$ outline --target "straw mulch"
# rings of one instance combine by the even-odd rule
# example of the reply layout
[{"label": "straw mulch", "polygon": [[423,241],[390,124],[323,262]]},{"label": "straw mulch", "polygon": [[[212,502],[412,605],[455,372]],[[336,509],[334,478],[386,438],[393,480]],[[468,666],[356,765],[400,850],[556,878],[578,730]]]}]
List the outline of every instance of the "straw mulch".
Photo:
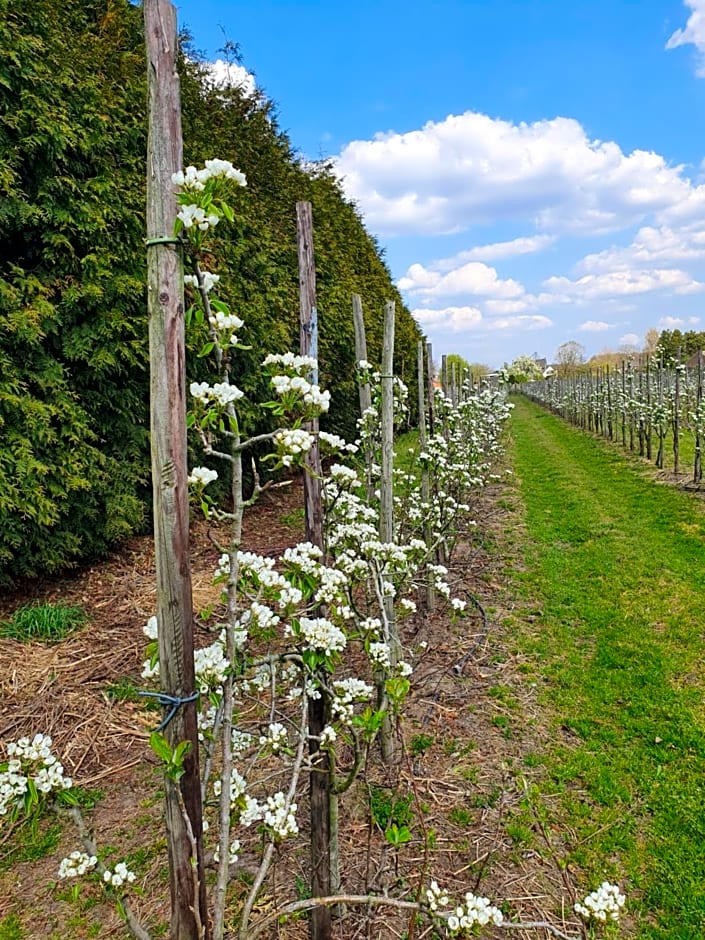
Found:
[{"label": "straw mulch", "polygon": [[[547,918],[572,933],[570,915],[559,910],[562,896],[569,912],[571,901],[548,834],[536,827],[536,839],[529,849],[517,846],[507,834],[507,824],[520,809],[523,793],[517,779],[533,773],[522,764],[525,754],[544,745],[541,716],[500,625],[506,614],[501,556],[491,557],[471,531],[454,571],[458,592],[467,591],[471,615],[452,624],[447,609],[405,623],[405,643],[417,650],[413,693],[405,713],[405,758],[397,781],[373,766],[367,777],[346,799],[340,840],[348,891],[395,891],[398,881],[411,889],[432,876],[457,897],[470,890],[510,901],[513,912],[524,919]],[[168,917],[158,767],[146,741],[159,713],[115,694],[127,680],[139,686],[146,639],[141,629],[155,609],[154,555],[148,537],[128,541],[118,555],[58,580],[23,585],[0,601],[0,620],[22,604],[53,600],[84,607],[90,624],[55,646],[0,641],[0,741],[39,731],[50,734],[67,771],[81,787],[99,787],[103,796],[90,817],[98,843],[124,846],[124,852],[148,849],[141,874],[146,897],[136,902],[137,911],[155,923]],[[0,872],[0,918],[15,911],[38,937],[84,937],[70,926],[72,907],[53,890],[57,860],[77,846],[72,835],[66,832],[55,855]],[[300,484],[267,492],[245,521],[244,546],[274,555],[303,537]],[[413,822],[414,840],[395,857],[364,820],[368,787],[392,784],[412,796],[418,822]],[[292,896],[292,872],[306,878],[307,858],[305,812],[301,807],[301,838],[285,845],[255,919]],[[217,532],[198,522],[192,536],[194,610],[218,600],[210,579],[219,554]],[[339,938],[400,936],[408,926],[408,915],[398,916],[382,909],[365,916],[358,908],[337,926]],[[97,902],[91,915],[100,937],[125,936],[125,927],[110,906]],[[503,518],[489,495],[477,509],[485,533],[492,529],[499,535],[518,520]],[[306,919],[289,922],[269,935],[294,939],[306,936]],[[434,849],[429,860],[424,852],[422,832],[433,833]],[[211,636],[197,626],[197,644],[211,642]],[[12,840],[0,838],[0,864]],[[496,694],[498,686],[509,691],[508,698]],[[429,743],[419,753],[422,736]]]}]

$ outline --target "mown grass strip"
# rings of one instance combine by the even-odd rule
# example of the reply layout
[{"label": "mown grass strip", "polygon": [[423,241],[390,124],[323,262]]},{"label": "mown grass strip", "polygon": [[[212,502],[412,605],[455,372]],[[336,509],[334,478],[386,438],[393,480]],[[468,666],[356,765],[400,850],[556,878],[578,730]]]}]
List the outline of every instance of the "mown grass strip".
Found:
[{"label": "mown grass strip", "polygon": [[514,582],[530,603],[541,605],[541,616],[521,629],[517,642],[533,664],[555,718],[555,747],[543,757],[548,772],[544,786],[560,797],[567,857],[584,868],[593,880],[620,874],[627,877],[631,908],[638,914],[633,937],[688,940],[705,937],[705,682],[702,674],[705,591],[705,505],[694,496],[646,480],[641,470],[609,446],[574,429],[520,397],[512,420],[513,456],[527,524],[525,570],[513,572]]}]

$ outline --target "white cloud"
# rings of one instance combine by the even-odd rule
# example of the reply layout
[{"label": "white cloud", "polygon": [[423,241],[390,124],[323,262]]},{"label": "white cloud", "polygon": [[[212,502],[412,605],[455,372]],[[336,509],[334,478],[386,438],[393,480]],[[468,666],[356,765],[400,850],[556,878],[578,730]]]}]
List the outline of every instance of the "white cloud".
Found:
[{"label": "white cloud", "polygon": [[555,242],[555,236],[545,235],[535,235],[528,237],[519,237],[512,240],[479,246],[463,252],[450,259],[445,259],[437,264],[452,267],[467,261],[492,261],[537,252]]},{"label": "white cloud", "polygon": [[608,323],[604,321],[598,321],[590,320],[584,322],[578,326],[578,331],[589,332],[603,332],[612,329],[612,326]]},{"label": "white cloud", "polygon": [[452,306],[441,309],[432,309],[422,308],[413,310],[412,313],[422,328],[438,332],[460,333],[466,331],[480,332],[513,330],[518,331],[531,331],[552,326],[552,322],[548,317],[540,315],[523,315],[488,319],[484,317],[478,308],[470,306]]},{"label": "white cloud", "polygon": [[685,45],[694,45],[698,51],[699,55],[698,64],[696,68],[696,75],[701,78],[705,77],[705,0],[685,0],[685,4],[692,12],[687,21],[685,28],[679,28],[669,37],[665,49],[670,50]]},{"label": "white cloud", "polygon": [[533,304],[533,298],[526,294],[525,298],[516,300],[488,300],[483,303],[485,311],[491,314],[516,314],[528,310]]},{"label": "white cloud", "polygon": [[371,229],[381,234],[423,234],[461,231],[477,224],[511,219],[529,221],[545,233],[565,232],[600,233],[618,230],[660,213],[671,213],[674,219],[693,216],[705,206],[705,187],[693,187],[680,166],[670,166],[660,154],[638,150],[626,155],[616,143],[589,139],[579,121],[564,117],[519,124],[468,111],[405,133],[379,133],[373,140],[351,142],[343,150],[336,163],[348,195],[359,204]]},{"label": "white cloud", "polygon": [[587,255],[577,266],[577,270],[587,273],[598,273],[629,269],[647,264],[658,264],[668,262],[687,262],[693,260],[705,259],[705,229],[699,223],[676,230],[669,226],[643,227],[638,231],[631,244],[625,247],[611,247],[600,252]]},{"label": "white cloud", "polygon": [[466,306],[462,307],[449,307],[437,310],[429,309],[414,309],[412,313],[422,328],[432,328],[448,330],[452,332],[457,332],[478,327],[482,324],[483,320],[480,310],[474,307]]},{"label": "white cloud", "polygon": [[632,333],[628,333],[619,338],[619,347],[629,347],[638,348],[640,344],[640,339],[639,335]]},{"label": "white cloud", "polygon": [[684,318],[669,316],[664,316],[658,322],[658,326],[663,329],[679,329],[687,325],[691,327],[698,325],[701,322],[699,317],[692,316]]},{"label": "white cloud", "polygon": [[542,315],[525,315],[495,319],[487,321],[487,327],[491,330],[523,330],[530,331],[542,329],[552,326],[554,322],[549,318]]},{"label": "white cloud", "polygon": [[579,300],[595,300],[626,295],[641,294],[667,289],[677,294],[689,294],[705,289],[705,284],[697,281],[684,271],[677,269],[653,269],[651,270],[617,270],[600,274],[589,274],[573,281],[565,277],[551,277],[544,282],[544,287],[548,290],[571,296]]},{"label": "white cloud", "polygon": [[426,300],[434,298],[472,296],[502,298],[516,298],[524,294],[524,288],[520,283],[512,279],[504,280],[498,277],[496,269],[478,261],[470,261],[444,274],[434,269],[433,265],[427,268],[420,264],[412,265],[398,283],[399,289],[414,295],[420,295]]}]

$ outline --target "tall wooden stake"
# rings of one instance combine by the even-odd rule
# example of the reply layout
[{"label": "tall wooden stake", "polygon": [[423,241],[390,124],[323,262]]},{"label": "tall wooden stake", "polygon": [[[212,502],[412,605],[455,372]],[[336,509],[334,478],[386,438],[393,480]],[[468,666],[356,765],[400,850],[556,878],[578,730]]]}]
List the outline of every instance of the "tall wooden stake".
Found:
[{"label": "tall wooden stake", "polygon": [[426,344],[427,362],[428,401],[428,426],[429,434],[432,438],[435,433],[435,415],[434,392],[434,371],[432,345],[428,343]]},{"label": "tall wooden stake", "polygon": [[[352,297],[352,302],[355,342],[355,350],[356,362],[367,361],[367,353],[366,336],[361,297],[355,293]],[[371,446],[367,444],[364,452],[366,483],[368,502],[372,501],[374,490],[374,483],[372,475],[373,455]],[[370,382],[359,383],[359,392],[360,412],[362,416],[372,405]]]},{"label": "tall wooden stake", "polygon": [[[185,381],[183,275],[181,252],[177,244],[163,242],[172,235],[177,209],[171,176],[182,167],[182,143],[179,81],[176,69],[177,42],[176,11],[169,0],[143,0],[149,83],[149,137],[147,163],[147,225],[152,469],[161,691],[177,700],[192,698],[195,690],[193,648],[192,599],[189,554]],[[165,808],[170,876],[171,914],[170,940],[203,940],[209,936],[202,851],[202,811],[198,759],[196,704],[194,700],[177,707],[164,732],[172,748],[184,740],[193,745],[184,762],[185,773],[178,784],[165,778]]]},{"label": "tall wooden stake", "polygon": [[[309,751],[311,762],[310,786],[311,850],[311,889],[313,896],[329,896],[331,890],[330,767],[328,753],[319,747],[319,738],[325,727],[328,707],[325,697],[322,693],[318,699],[310,698],[308,706],[309,736]],[[314,259],[312,210],[310,202],[296,202],[300,305],[300,353],[318,358],[318,317],[316,303],[316,283]],[[323,550],[323,532],[321,478],[322,474],[319,445],[317,436],[307,455],[304,486],[306,539]],[[323,905],[311,910],[310,937],[314,940],[328,940],[332,935],[331,910]],[[306,425],[306,429],[317,435],[319,421],[315,419]],[[310,376],[310,382],[318,383],[318,368]]]},{"label": "tall wooden stake", "polygon": [[[419,444],[421,453],[425,451],[427,444],[426,414],[425,401],[424,344],[420,339],[417,344],[417,362],[419,429]],[[429,473],[427,461],[422,463],[421,476],[422,501],[427,507],[430,502],[430,486]],[[427,608],[430,613],[435,610],[435,589],[432,575],[429,571],[426,584],[426,597]],[[432,536],[428,512],[424,521],[424,540],[429,551],[432,546]]]}]

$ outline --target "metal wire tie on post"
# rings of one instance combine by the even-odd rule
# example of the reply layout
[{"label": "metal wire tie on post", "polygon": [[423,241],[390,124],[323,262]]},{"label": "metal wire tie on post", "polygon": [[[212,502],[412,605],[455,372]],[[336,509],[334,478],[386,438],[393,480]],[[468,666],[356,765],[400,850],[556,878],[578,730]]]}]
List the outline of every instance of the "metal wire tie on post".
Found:
[{"label": "metal wire tie on post", "polygon": [[197,691],[186,697],[171,696],[165,693],[159,692],[139,691],[138,696],[155,698],[161,706],[166,707],[171,706],[170,711],[158,727],[154,729],[154,733],[163,731],[173,718],[179,708],[185,704],[192,702],[198,699],[200,693]]}]

